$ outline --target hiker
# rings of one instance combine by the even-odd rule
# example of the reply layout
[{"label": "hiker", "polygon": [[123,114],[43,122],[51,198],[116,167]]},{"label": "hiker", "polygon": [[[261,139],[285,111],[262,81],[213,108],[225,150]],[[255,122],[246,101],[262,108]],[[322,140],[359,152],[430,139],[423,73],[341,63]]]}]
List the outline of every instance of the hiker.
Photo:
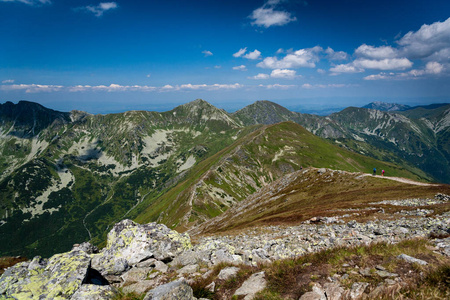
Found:
[{"label": "hiker", "polygon": [[382,172],[382,176],[384,176],[385,170],[383,168]]},{"label": "hiker", "polygon": [[376,168],[374,168],[373,170],[373,174],[375,177],[376,173]]}]

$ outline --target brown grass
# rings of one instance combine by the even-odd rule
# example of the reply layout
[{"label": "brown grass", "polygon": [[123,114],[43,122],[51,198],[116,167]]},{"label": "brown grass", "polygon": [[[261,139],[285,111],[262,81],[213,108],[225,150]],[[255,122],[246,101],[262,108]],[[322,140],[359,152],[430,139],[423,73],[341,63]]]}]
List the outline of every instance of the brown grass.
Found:
[{"label": "brown grass", "polygon": [[0,275],[4,273],[5,269],[14,265],[20,262],[27,261],[27,258],[23,257],[0,257]]}]

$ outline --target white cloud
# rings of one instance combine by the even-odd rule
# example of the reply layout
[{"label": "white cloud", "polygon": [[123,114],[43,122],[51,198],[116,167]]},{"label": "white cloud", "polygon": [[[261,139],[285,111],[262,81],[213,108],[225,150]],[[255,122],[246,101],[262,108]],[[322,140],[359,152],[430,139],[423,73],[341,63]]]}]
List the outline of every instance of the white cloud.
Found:
[{"label": "white cloud", "polygon": [[336,75],[342,73],[357,73],[362,72],[365,70],[354,66],[353,63],[348,63],[350,64],[341,64],[330,68],[330,72],[332,72],[331,76],[332,75]]},{"label": "white cloud", "polygon": [[102,85],[90,86],[92,85],[80,85],[72,86],[50,85],[28,84],[0,85],[0,90],[7,91],[12,91],[25,90],[26,93],[51,92],[61,91],[74,92],[157,92],[172,91],[195,90],[204,90],[208,91],[221,90],[232,90],[241,88],[245,86],[238,83],[230,84],[192,84],[184,84],[172,86],[173,85],[165,85],[161,87],[148,86],[144,85],[122,85],[118,84]]},{"label": "white cloud", "polygon": [[377,74],[367,76],[362,79],[367,80],[377,80],[396,79],[400,79],[404,80],[411,79],[417,79],[428,75],[429,76],[438,75],[442,73],[445,69],[443,65],[437,62],[428,62],[423,69],[413,69],[408,72],[396,73],[391,72],[389,73],[384,73],[384,72]]},{"label": "white cloud", "polygon": [[320,60],[319,53],[324,50],[319,46],[312,47],[314,48],[301,49],[294,52],[288,54],[280,60],[276,57],[267,57],[261,62],[256,65],[261,68],[280,69],[289,69],[293,68],[308,67],[313,68],[317,65],[315,63]]},{"label": "white cloud", "polygon": [[253,20],[251,24],[256,26],[268,28],[272,26],[282,26],[297,20],[295,16],[294,18],[289,12],[281,10],[277,10],[277,6],[281,1],[268,0],[263,6],[256,9],[252,13],[249,18]]},{"label": "white cloud", "polygon": [[2,83],[5,84],[9,83],[13,83],[16,81],[12,79],[6,79],[8,80],[3,80]]},{"label": "white cloud", "polygon": [[252,52],[250,52],[242,57],[253,60],[259,59],[261,56],[261,52],[256,49]]},{"label": "white cloud", "polygon": [[360,46],[354,51],[357,56],[366,58],[371,59],[375,59],[377,60],[389,58],[394,58],[398,57],[398,50],[393,48],[390,46],[384,46],[376,47],[364,44]]},{"label": "white cloud", "polygon": [[216,69],[220,69],[221,67],[221,65],[215,65],[214,68]]},{"label": "white cloud", "polygon": [[296,71],[287,69],[274,69],[271,73],[270,77],[271,76],[273,78],[279,78],[292,79],[296,77]]},{"label": "white cloud", "polygon": [[387,58],[379,60],[363,59],[358,59],[353,62],[353,65],[356,67],[368,69],[389,70],[403,70],[412,67],[413,63],[406,58]]},{"label": "white cloud", "polygon": [[0,0],[0,2],[18,2],[23,3],[29,5],[47,4],[51,4],[51,1],[49,0]]},{"label": "white cloud", "polygon": [[96,6],[91,5],[83,7],[78,8],[75,10],[82,10],[87,11],[93,13],[96,17],[100,17],[107,11],[118,8],[118,6],[116,2],[103,2]]},{"label": "white cloud", "polygon": [[235,57],[241,57],[247,50],[246,46],[245,48],[242,48],[237,52],[232,55]]},{"label": "white cloud", "polygon": [[151,74],[147,74],[146,77],[149,78],[151,77]]},{"label": "white cloud", "polygon": [[337,88],[350,87],[354,85],[349,84],[312,84],[306,83],[301,86],[301,87],[305,89],[325,88]]},{"label": "white cloud", "polygon": [[346,60],[348,59],[348,55],[346,52],[342,51],[337,51],[337,52],[332,49],[333,48],[328,47],[325,51],[325,52],[328,56],[328,59],[334,61],[342,60]]},{"label": "white cloud", "polygon": [[247,71],[247,69],[245,65],[239,65],[241,66],[236,66],[232,68],[234,70]]},{"label": "white cloud", "polygon": [[[409,58],[414,59],[418,58],[425,59],[429,58],[430,56],[434,56],[433,59],[440,59],[440,61],[450,61],[450,56],[448,55],[450,52],[450,17],[445,22],[436,22],[430,25],[425,24],[416,32],[411,31],[404,35],[398,42],[398,44],[403,47],[400,50],[402,54]],[[440,56],[439,53],[445,54]]]},{"label": "white cloud", "polygon": [[324,74],[327,72],[324,70],[319,68],[318,70],[317,68],[317,72],[320,74]]},{"label": "white cloud", "polygon": [[259,87],[261,87],[269,89],[278,89],[285,90],[295,88],[299,87],[296,85],[284,85],[278,84],[264,85],[260,84]]},{"label": "white cloud", "polygon": [[260,73],[252,77],[249,77],[249,79],[262,80],[264,80],[270,78],[270,75],[268,74]]},{"label": "white cloud", "polygon": [[0,89],[6,91],[10,91],[25,90],[26,93],[50,92],[60,91],[64,88],[63,86],[55,85],[50,85],[30,84],[14,84],[12,85],[4,85],[0,86]]},{"label": "white cloud", "polygon": [[213,54],[211,51],[205,50],[201,52],[203,53],[205,57],[212,56]]}]

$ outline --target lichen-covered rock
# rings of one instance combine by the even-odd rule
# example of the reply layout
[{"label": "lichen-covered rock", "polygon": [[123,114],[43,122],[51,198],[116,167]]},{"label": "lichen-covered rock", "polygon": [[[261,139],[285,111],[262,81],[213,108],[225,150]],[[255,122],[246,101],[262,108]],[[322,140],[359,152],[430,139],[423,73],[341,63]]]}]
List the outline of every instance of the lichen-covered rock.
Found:
[{"label": "lichen-covered rock", "polygon": [[129,220],[123,220],[115,225],[113,229],[108,234],[107,246],[99,253],[94,255],[92,261],[92,267],[98,270],[103,274],[117,274],[126,270],[123,260],[127,262],[128,266],[134,266],[140,262],[153,257],[159,260],[165,261],[170,260],[184,251],[192,247],[188,234],[181,234],[161,224],[152,223],[141,225]]},{"label": "lichen-covered rock", "polygon": [[187,283],[183,278],[182,280],[174,281],[160,286],[148,292],[144,298],[144,300],[173,300],[177,299],[190,300],[196,300],[193,295],[193,291],[191,287]]},{"label": "lichen-covered rock", "polygon": [[37,257],[30,262],[20,263],[12,267],[7,269],[0,279],[0,294],[8,298],[21,299],[69,299],[81,286],[83,281],[86,277],[90,263],[90,257],[86,252],[79,250],[74,250],[66,253],[58,254],[53,256],[47,261]]},{"label": "lichen-covered rock", "polygon": [[108,285],[101,285],[85,284],[80,287],[70,299],[73,300],[105,300],[114,298],[115,294],[117,293],[115,289]]},{"label": "lichen-covered rock", "polygon": [[245,296],[244,300],[245,299],[253,299],[256,293],[260,292],[261,291],[265,288],[267,284],[265,278],[265,272],[263,271],[264,272],[259,272],[254,274],[242,284],[242,286],[238,289],[236,291],[234,295],[239,296]]}]

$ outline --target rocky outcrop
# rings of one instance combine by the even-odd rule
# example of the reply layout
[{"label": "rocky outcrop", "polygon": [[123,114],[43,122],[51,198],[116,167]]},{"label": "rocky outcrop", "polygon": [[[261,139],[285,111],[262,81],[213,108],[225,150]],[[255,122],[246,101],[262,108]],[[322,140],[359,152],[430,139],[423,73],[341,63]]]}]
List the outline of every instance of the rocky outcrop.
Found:
[{"label": "rocky outcrop", "polygon": [[[155,266],[158,273],[167,270],[167,266],[161,261],[170,261],[175,257],[191,247],[190,239],[187,234],[180,234],[160,224],[152,223],[140,225],[129,220],[123,220],[115,225],[113,229],[109,232],[107,245],[99,254],[97,249],[88,243],[77,245],[69,252],[55,255],[48,259],[37,257],[30,261],[20,263],[6,270],[0,279],[0,298],[23,299],[107,299],[114,297],[115,289],[109,284],[127,282],[145,280]],[[159,280],[155,280],[152,285],[148,285],[144,291],[160,284]]]}]

